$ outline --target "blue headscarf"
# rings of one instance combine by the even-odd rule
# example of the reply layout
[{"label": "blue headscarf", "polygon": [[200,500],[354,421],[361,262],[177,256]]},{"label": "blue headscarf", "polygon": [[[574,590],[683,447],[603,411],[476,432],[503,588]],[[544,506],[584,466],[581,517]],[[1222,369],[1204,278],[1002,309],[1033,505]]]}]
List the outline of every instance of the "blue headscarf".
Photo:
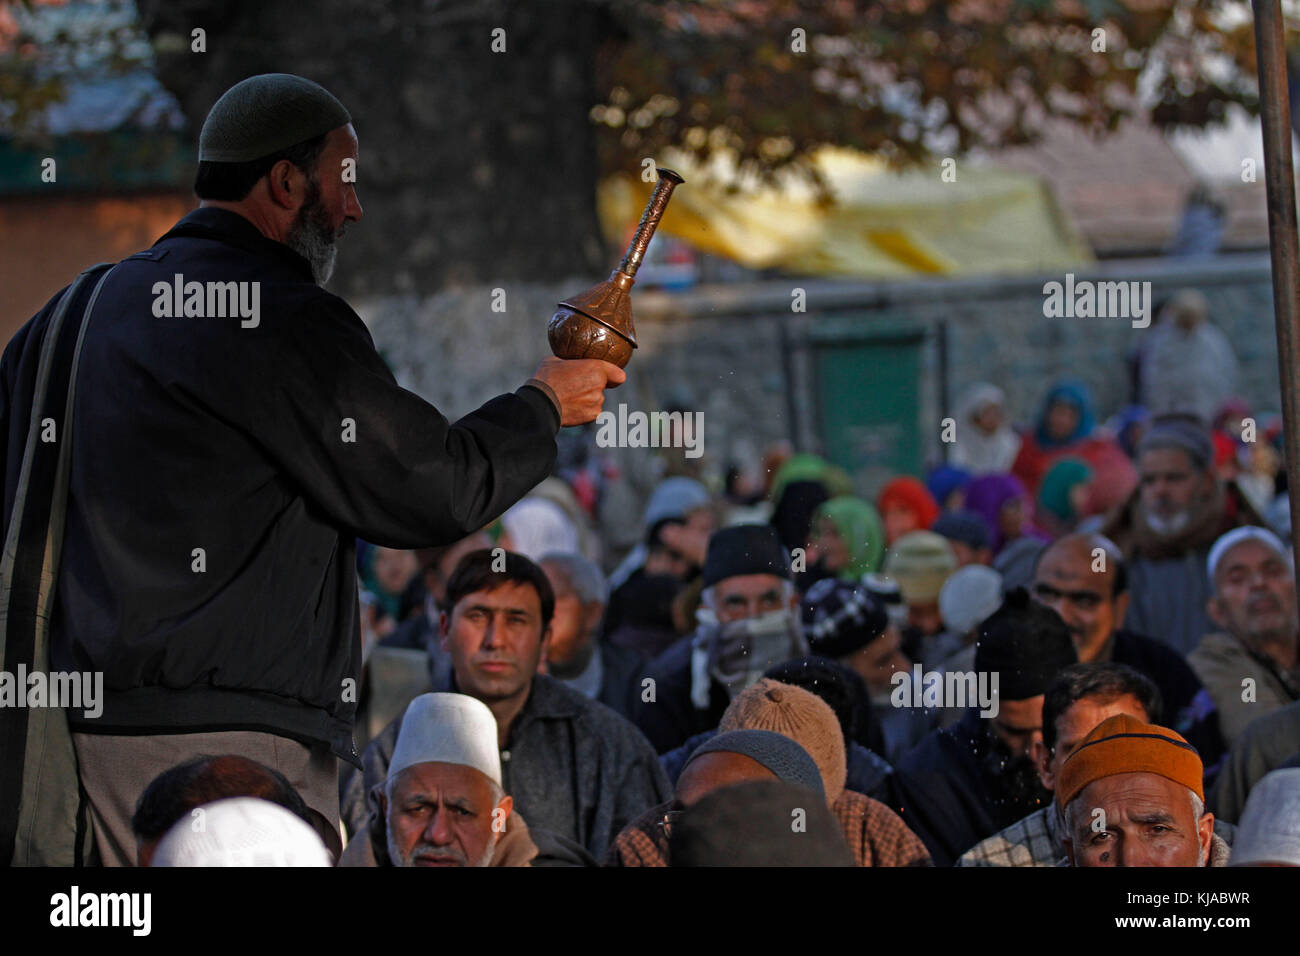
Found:
[{"label": "blue headscarf", "polygon": [[[1067,380],[1059,383],[1050,390],[1042,407],[1034,437],[1041,448],[1057,448],[1069,445],[1090,435],[1095,427],[1095,416],[1093,399],[1089,387],[1076,380]],[[1079,412],[1079,420],[1073,433],[1063,440],[1057,440],[1050,437],[1047,430],[1048,411],[1056,401],[1063,401],[1073,406]]]},{"label": "blue headscarf", "polygon": [[961,469],[945,465],[940,465],[931,470],[926,480],[927,488],[942,509],[946,500],[954,491],[965,488],[973,478],[970,473]]}]

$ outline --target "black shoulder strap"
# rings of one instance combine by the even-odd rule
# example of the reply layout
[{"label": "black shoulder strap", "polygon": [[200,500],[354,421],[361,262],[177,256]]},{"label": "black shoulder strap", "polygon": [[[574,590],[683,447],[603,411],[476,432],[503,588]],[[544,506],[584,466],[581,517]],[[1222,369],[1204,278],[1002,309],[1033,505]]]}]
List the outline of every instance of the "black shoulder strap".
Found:
[{"label": "black shoulder strap", "polygon": [[[49,627],[65,519],[76,364],[91,310],[113,265],[104,262],[80,274],[60,299],[43,333],[19,480],[0,558],[0,655],[6,672],[16,674],[20,665],[28,672],[47,668]],[[12,859],[22,790],[28,723],[25,707],[0,708],[0,827],[0,861]],[[94,278],[98,277],[83,309],[72,309]]]}]

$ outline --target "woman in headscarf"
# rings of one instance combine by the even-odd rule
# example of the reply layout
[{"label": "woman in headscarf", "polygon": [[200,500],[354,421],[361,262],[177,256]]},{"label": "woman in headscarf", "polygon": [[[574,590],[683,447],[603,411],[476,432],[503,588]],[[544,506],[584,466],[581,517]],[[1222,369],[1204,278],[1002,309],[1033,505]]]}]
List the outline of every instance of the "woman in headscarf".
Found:
[{"label": "woman in headscarf", "polygon": [[1038,519],[1045,529],[1054,536],[1064,535],[1074,530],[1079,521],[1088,514],[1090,501],[1090,485],[1095,475],[1087,463],[1075,458],[1066,458],[1058,461],[1047,472],[1038,493]]},{"label": "woman in headscarf", "polygon": [[1121,408],[1105,425],[1121,449],[1130,460],[1135,460],[1137,446],[1150,423],[1151,415],[1142,405],[1128,405]]},{"label": "woman in headscarf", "polygon": [[940,465],[930,471],[926,480],[926,486],[943,513],[962,511],[964,499],[964,490],[973,477],[969,472],[947,465]]},{"label": "woman in headscarf", "polygon": [[787,485],[796,481],[815,481],[823,484],[832,496],[854,494],[854,487],[851,477],[841,468],[832,464],[819,456],[808,453],[797,453],[788,458],[779,468],[773,476],[768,495],[773,502],[779,501]]},{"label": "woman in headscarf", "polygon": [[1100,514],[1122,503],[1137,485],[1138,477],[1136,468],[1107,430],[1097,427],[1093,398],[1087,386],[1077,381],[1063,381],[1048,392],[1035,428],[1024,436],[1021,448],[1011,471],[1032,495],[1037,495],[1046,472],[1058,461],[1068,457],[1081,459],[1094,470],[1094,507]]},{"label": "woman in headscarf", "polygon": [[878,570],[885,550],[885,535],[879,515],[870,503],[852,496],[839,496],[824,502],[814,513],[807,552],[809,571],[808,577],[799,584],[805,586],[822,577],[835,576],[845,580],[859,580],[863,575]]},{"label": "woman in headscarf", "polygon": [[1026,536],[1047,540],[1047,536],[1033,525],[1031,521],[1033,507],[1032,500],[1020,480],[1009,474],[982,476],[973,480],[966,490],[966,508],[979,514],[986,520],[992,530],[991,549],[995,556],[1010,542]]},{"label": "woman in headscarf", "polygon": [[955,440],[950,451],[949,463],[974,475],[1005,472],[1010,469],[1020,448],[1021,438],[1007,423],[1005,413],[1005,395],[1001,389],[989,383],[981,382],[971,386],[963,395],[958,406]]},{"label": "woman in headscarf", "polygon": [[890,481],[881,491],[877,503],[878,512],[884,525],[887,543],[891,545],[904,534],[919,530],[928,530],[940,514],[940,508],[926,487],[916,478],[909,476],[900,476]]}]

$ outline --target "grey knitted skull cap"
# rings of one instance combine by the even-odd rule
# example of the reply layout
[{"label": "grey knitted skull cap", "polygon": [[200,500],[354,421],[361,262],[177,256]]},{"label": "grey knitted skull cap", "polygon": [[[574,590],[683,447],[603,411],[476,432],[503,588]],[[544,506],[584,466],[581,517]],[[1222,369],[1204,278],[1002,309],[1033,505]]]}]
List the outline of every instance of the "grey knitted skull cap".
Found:
[{"label": "grey knitted skull cap", "polygon": [[779,780],[813,790],[824,799],[825,793],[821,772],[814,760],[805,749],[792,739],[776,732],[756,729],[744,729],[719,733],[696,749],[687,762],[687,766],[697,758],[709,753],[720,752],[736,753],[751,758],[773,773]]},{"label": "grey knitted skull cap", "polygon": [[279,72],[250,77],[234,85],[221,96],[209,111],[200,133],[198,160],[205,162],[234,163],[253,161],[351,123],[350,114],[338,99],[317,83],[299,76]]}]

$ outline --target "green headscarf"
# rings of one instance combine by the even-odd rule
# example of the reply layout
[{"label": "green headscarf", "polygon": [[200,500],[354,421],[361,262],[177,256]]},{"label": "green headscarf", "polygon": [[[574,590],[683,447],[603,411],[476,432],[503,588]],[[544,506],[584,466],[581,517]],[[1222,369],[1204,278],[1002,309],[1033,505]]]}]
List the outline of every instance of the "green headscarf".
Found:
[{"label": "green headscarf", "polygon": [[808,453],[797,453],[789,458],[777,471],[770,486],[769,497],[772,502],[778,502],[787,484],[798,481],[813,481],[821,483],[832,497],[852,495],[854,491],[852,479],[843,469],[830,463],[821,457]]},{"label": "green headscarf", "polygon": [[1095,474],[1088,464],[1078,459],[1064,458],[1055,463],[1046,473],[1039,490],[1039,503],[1046,511],[1067,522],[1074,520],[1076,516],[1071,497],[1071,492],[1074,486],[1089,482]]},{"label": "green headscarf", "polygon": [[839,578],[847,580],[857,580],[863,575],[878,570],[885,550],[885,540],[883,526],[877,511],[870,503],[851,495],[840,495],[825,502],[814,512],[813,527],[823,518],[828,519],[848,546],[850,557],[849,563],[837,573]]}]

